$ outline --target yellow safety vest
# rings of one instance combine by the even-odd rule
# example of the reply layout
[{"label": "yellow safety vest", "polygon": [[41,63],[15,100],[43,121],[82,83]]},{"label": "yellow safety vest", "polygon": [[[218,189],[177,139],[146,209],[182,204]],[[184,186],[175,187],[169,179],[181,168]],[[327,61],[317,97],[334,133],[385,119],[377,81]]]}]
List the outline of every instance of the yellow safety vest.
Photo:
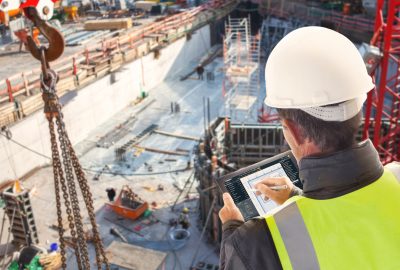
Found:
[{"label": "yellow safety vest", "polygon": [[265,217],[273,239],[281,263],[284,270],[312,270],[316,269],[331,270],[366,270],[371,269],[400,270],[400,184],[392,172],[386,170],[381,178],[369,185],[348,194],[332,199],[318,200],[297,196],[290,198],[286,203],[269,214]]}]

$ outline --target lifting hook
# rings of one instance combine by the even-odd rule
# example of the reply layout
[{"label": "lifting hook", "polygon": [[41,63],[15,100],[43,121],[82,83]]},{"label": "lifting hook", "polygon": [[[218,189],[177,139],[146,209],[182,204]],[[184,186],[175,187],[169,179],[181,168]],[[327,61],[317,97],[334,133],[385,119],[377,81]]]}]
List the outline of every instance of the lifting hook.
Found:
[{"label": "lifting hook", "polygon": [[[49,62],[53,61],[60,57],[63,54],[65,43],[64,39],[62,35],[57,29],[50,25],[45,21],[40,18],[38,14],[36,8],[29,7],[24,11],[29,14],[29,18],[33,21],[34,26],[38,28],[41,34],[48,40],[49,46],[46,48],[44,48],[44,53],[46,61]],[[42,54],[43,46],[38,47],[37,45],[31,36],[27,36],[27,47],[32,55],[38,60],[43,60]]]}]

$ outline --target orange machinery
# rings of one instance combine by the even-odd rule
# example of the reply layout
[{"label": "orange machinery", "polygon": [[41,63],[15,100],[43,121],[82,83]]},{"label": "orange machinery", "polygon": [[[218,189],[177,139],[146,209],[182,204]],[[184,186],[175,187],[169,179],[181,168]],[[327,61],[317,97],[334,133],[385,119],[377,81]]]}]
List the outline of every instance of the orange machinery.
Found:
[{"label": "orange machinery", "polygon": [[[3,12],[5,11],[0,11],[0,23],[3,24],[8,25],[8,21],[10,19],[19,15],[22,13],[20,9],[14,9],[9,11]],[[7,19],[6,13],[8,13],[8,20]]]},{"label": "orange machinery", "polygon": [[121,190],[119,195],[115,201],[106,203],[115,213],[125,218],[135,220],[139,218],[149,207],[147,202],[143,201],[140,197],[131,190],[129,186],[125,185]]}]

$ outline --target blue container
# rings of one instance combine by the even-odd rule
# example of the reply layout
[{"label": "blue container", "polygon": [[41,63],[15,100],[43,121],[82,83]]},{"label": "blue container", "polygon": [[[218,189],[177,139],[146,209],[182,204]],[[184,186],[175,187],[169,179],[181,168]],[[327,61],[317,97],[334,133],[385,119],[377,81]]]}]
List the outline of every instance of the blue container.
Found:
[{"label": "blue container", "polygon": [[56,243],[52,243],[50,246],[50,252],[53,252],[58,250],[58,244]]}]

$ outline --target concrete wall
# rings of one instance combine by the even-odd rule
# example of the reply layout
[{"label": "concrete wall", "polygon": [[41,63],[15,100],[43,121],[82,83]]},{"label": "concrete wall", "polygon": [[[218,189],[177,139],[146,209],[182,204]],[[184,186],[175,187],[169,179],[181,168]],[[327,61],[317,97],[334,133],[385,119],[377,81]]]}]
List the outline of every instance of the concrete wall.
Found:
[{"label": "concrete wall", "polygon": [[[111,83],[110,74],[76,92],[64,107],[63,111],[67,128],[71,141],[75,144],[86,138],[93,129],[127,106],[139,95],[142,82],[142,70],[143,68],[144,84],[143,89],[148,90],[159,84],[168,76],[175,76],[185,68],[189,61],[196,60],[202,57],[210,47],[210,26],[205,26],[194,33],[189,41],[184,38],[178,40],[162,50],[159,59],[155,60],[153,53],[126,65],[116,73],[116,82]],[[31,152],[0,136],[0,182],[22,176],[36,167],[46,164],[49,160]],[[48,123],[42,111],[39,111],[20,122],[10,127],[14,140],[46,156],[50,156],[50,144]]]}]

